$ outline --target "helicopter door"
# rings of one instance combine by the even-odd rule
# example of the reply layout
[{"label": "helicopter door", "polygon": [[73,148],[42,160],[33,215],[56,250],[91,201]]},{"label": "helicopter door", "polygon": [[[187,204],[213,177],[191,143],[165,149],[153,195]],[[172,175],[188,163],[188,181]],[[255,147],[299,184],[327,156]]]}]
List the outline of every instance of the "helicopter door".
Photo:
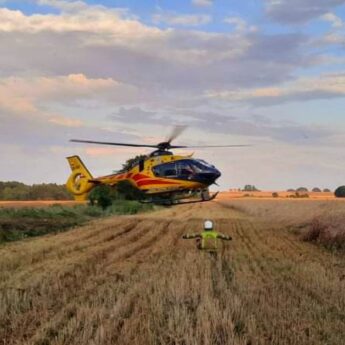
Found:
[{"label": "helicopter door", "polygon": [[139,162],[139,172],[143,171],[144,169],[145,164],[143,163],[145,163],[144,159],[141,159]]}]

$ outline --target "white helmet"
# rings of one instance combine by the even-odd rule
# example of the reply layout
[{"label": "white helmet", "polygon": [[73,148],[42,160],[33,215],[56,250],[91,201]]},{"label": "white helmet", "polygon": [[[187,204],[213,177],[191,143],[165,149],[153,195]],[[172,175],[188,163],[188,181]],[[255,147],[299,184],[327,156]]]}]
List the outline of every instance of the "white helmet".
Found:
[{"label": "white helmet", "polygon": [[204,229],[207,230],[213,230],[213,221],[209,220],[206,220],[204,223]]}]

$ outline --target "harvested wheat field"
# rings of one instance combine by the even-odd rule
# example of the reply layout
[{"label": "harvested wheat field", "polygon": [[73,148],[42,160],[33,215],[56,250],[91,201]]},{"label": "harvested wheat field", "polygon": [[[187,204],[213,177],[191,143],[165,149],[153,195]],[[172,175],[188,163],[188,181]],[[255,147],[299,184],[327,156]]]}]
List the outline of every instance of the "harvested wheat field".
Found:
[{"label": "harvested wheat field", "polygon": [[24,207],[29,208],[37,208],[46,207],[54,205],[70,206],[74,206],[79,204],[84,204],[84,202],[78,202],[70,200],[35,200],[31,201],[0,201],[0,208],[20,208]]},{"label": "harvested wheat field", "polygon": [[[47,345],[70,344],[96,345],[117,344],[139,345],[152,344],[186,345],[217,344],[302,344],[342,345],[345,338],[345,259],[341,253],[334,254],[319,246],[301,241],[299,237],[279,224],[267,224],[261,217],[248,213],[243,204],[234,204],[230,201],[215,201],[208,203],[182,205],[139,216],[121,216],[93,222],[69,232],[3,245],[0,249],[0,343],[4,345],[24,344]],[[215,219],[217,230],[233,236],[233,241],[225,244],[216,259],[196,250],[194,242],[181,239],[182,233],[200,231],[204,217]],[[295,207],[300,209],[303,204],[296,201]],[[290,213],[292,201],[288,201]]]}]

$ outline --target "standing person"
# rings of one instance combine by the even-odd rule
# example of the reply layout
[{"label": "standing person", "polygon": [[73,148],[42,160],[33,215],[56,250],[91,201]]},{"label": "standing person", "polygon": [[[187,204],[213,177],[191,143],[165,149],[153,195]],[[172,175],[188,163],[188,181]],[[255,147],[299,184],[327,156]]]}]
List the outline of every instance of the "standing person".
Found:
[{"label": "standing person", "polygon": [[227,236],[221,233],[214,231],[214,226],[213,221],[207,219],[204,223],[204,231],[200,233],[187,234],[183,235],[182,239],[196,239],[197,247],[198,249],[203,250],[210,252],[216,253],[218,248],[218,239],[225,240],[232,240],[232,236]]}]

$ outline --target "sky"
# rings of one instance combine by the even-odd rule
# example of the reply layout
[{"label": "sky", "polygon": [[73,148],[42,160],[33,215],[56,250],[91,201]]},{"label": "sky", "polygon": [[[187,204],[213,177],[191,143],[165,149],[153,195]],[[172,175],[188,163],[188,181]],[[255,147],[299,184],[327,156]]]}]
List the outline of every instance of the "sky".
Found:
[{"label": "sky", "polygon": [[242,148],[180,150],[174,153],[191,154],[213,164],[223,172],[217,188],[224,190],[253,184],[262,189],[284,189],[301,187],[335,188],[345,183],[345,0],[136,0],[78,0],[0,0],[0,181],[18,180],[29,184],[45,182],[65,183],[70,173],[66,157],[78,153],[94,176],[107,174],[120,168],[125,160],[137,154],[150,153],[149,149],[118,148],[70,143],[69,139],[81,139],[152,144],[164,141],[174,125],[185,125],[189,128],[174,143],[184,145],[208,145],[246,144],[251,146]]}]

